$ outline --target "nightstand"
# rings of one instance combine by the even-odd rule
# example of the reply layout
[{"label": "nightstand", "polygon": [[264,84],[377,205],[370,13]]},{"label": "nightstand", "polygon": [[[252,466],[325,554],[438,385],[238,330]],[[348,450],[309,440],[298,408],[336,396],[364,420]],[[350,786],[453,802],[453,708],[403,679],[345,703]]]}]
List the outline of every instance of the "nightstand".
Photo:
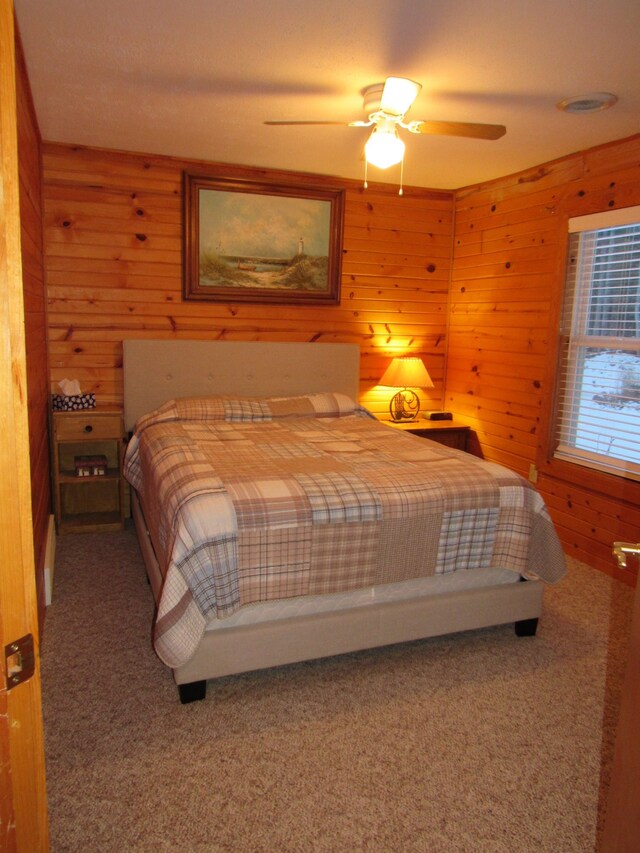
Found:
[{"label": "nightstand", "polygon": [[389,420],[380,421],[390,427],[431,439],[449,447],[467,451],[470,429],[467,425],[451,420],[434,421],[419,417],[415,421],[403,422],[396,422]]},{"label": "nightstand", "polygon": [[92,409],[73,411],[56,411],[52,413],[52,469],[55,519],[59,533],[105,531],[122,529],[124,516],[124,482],[122,474],[123,442],[123,413],[120,407],[104,405]]}]

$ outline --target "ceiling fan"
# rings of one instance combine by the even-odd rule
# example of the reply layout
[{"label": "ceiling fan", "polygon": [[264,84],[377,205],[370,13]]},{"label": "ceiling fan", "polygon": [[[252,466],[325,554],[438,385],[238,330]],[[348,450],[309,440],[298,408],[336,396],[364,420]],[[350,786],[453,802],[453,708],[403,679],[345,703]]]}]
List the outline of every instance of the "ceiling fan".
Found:
[{"label": "ceiling fan", "polygon": [[[388,77],[384,83],[375,84],[366,88],[363,93],[363,105],[369,119],[347,122],[348,127],[374,127],[365,147],[365,162],[384,169],[403,161],[405,146],[398,133],[398,127],[416,134],[449,135],[496,141],[506,133],[506,128],[502,125],[426,120],[413,120],[405,123],[404,118],[422,88],[421,84],[406,78]],[[316,120],[306,121],[265,121],[265,125],[332,125],[345,126],[345,122]],[[365,188],[366,184],[366,168],[365,164]]]}]

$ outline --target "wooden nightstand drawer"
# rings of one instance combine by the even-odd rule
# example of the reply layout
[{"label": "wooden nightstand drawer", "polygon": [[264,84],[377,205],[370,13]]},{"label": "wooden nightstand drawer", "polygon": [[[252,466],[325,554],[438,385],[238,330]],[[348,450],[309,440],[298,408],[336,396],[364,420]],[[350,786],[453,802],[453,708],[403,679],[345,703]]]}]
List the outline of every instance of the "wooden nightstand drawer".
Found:
[{"label": "wooden nightstand drawer", "polygon": [[431,421],[423,419],[408,422],[402,422],[382,421],[388,426],[436,441],[441,444],[464,451],[468,451],[468,439],[471,429],[466,425],[451,420]]},{"label": "wooden nightstand drawer", "polygon": [[55,434],[58,441],[69,441],[89,439],[118,438],[122,437],[122,416],[118,413],[113,413],[89,411],[83,412],[56,412],[53,417]]},{"label": "wooden nightstand drawer", "polygon": [[466,451],[467,450],[469,427],[454,427],[434,429],[424,429],[412,430],[412,433],[428,438],[446,446]]}]

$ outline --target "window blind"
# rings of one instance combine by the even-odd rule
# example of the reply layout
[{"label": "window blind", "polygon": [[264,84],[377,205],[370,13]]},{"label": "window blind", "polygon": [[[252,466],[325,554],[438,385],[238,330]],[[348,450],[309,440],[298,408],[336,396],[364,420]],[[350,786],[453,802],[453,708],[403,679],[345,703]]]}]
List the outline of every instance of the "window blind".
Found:
[{"label": "window blind", "polygon": [[561,332],[561,357],[557,393],[556,434],[556,457],[610,472],[640,479],[640,207],[571,220]]}]

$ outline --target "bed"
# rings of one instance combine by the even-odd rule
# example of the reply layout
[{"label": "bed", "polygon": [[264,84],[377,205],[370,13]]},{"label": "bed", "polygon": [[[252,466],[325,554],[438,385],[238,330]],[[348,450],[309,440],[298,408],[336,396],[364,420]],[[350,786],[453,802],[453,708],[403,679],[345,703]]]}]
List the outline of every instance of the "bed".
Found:
[{"label": "bed", "polygon": [[357,403],[360,351],[350,344],[125,340],[124,344],[125,422],[131,433],[125,460],[125,474],[132,487],[132,514],[155,602],[154,648],[173,674],[182,703],[205,698],[207,681],[222,676],[460,631],[514,622],[517,636],[535,636],[545,583],[558,583],[566,571],[562,549],[541,497],[527,481],[501,466],[381,424]]}]

